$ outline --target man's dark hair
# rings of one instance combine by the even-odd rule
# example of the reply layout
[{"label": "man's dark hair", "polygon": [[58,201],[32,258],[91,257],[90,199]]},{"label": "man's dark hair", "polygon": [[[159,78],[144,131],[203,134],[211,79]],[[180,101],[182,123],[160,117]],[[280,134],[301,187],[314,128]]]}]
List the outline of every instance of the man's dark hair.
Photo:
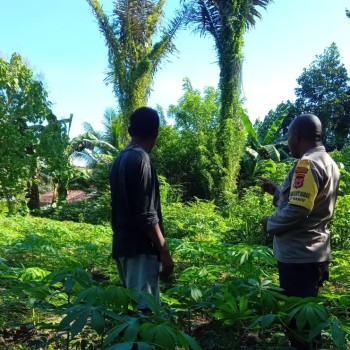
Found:
[{"label": "man's dark hair", "polygon": [[294,119],[291,125],[292,130],[298,134],[300,138],[310,141],[315,142],[321,142],[322,138],[322,126],[321,122],[318,117],[312,114],[302,114]]},{"label": "man's dark hair", "polygon": [[130,118],[129,134],[133,137],[135,136],[144,138],[151,137],[157,135],[160,123],[159,116],[156,110],[148,107],[142,107],[135,110],[132,114]]}]

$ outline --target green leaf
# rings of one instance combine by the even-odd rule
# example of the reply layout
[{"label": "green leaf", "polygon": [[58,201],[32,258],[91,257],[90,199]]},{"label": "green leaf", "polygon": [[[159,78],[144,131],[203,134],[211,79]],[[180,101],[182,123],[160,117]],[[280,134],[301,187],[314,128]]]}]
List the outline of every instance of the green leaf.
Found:
[{"label": "green leaf", "polygon": [[104,346],[108,345],[109,344],[114,341],[114,339],[118,337],[121,332],[128,326],[128,323],[124,323],[122,324],[112,328],[107,334],[107,336],[104,341]]},{"label": "green leaf", "polygon": [[192,300],[193,298],[196,302],[197,301],[202,297],[202,293],[200,289],[194,286],[191,286],[190,288]]},{"label": "green leaf", "polygon": [[278,162],[280,161],[280,154],[276,147],[273,145],[264,145],[259,149],[259,153],[263,155],[262,156],[266,158],[267,157],[271,158],[273,161]]},{"label": "green leaf", "polygon": [[242,111],[241,112],[241,118],[246,131],[248,134],[252,139],[252,141],[255,147],[258,148],[260,147],[260,143],[259,143],[257,134],[247,114]]},{"label": "green leaf", "polygon": [[83,329],[87,322],[87,320],[90,314],[90,309],[86,309],[88,310],[84,310],[76,319],[73,323],[70,328],[70,331],[72,335],[72,337],[74,337]]},{"label": "green leaf", "polygon": [[155,343],[158,345],[162,346],[166,349],[175,349],[176,345],[176,338],[175,334],[171,328],[165,325],[160,325],[157,330],[155,334]]},{"label": "green leaf", "polygon": [[148,308],[154,313],[159,314],[161,310],[159,303],[154,296],[146,292],[143,292],[135,289],[131,291],[131,298],[137,302],[138,303],[146,301]]},{"label": "green leaf", "polygon": [[335,344],[336,344],[337,348],[342,350],[346,350],[347,347],[346,342],[345,335],[342,329],[340,329],[339,325],[340,324],[336,321],[332,323],[331,327],[332,335],[332,339]]},{"label": "green leaf", "polygon": [[91,315],[91,327],[95,330],[100,334],[103,330],[105,325],[105,321],[101,311],[97,309],[93,309]]},{"label": "green leaf", "polygon": [[262,143],[264,145],[266,145],[270,144],[274,137],[280,126],[283,122],[288,113],[288,109],[286,107],[284,110],[280,111],[278,115],[271,126],[266,135]]},{"label": "green leaf", "polygon": [[239,311],[242,312],[246,311],[248,306],[248,297],[246,296],[240,296],[239,299]]},{"label": "green leaf", "polygon": [[308,340],[310,341],[320,334],[321,334],[321,331],[326,328],[329,324],[329,322],[322,322],[315,325],[315,326],[310,329],[309,336]]},{"label": "green leaf", "polygon": [[146,323],[141,326],[141,336],[143,340],[150,343],[154,343],[166,349],[175,349],[176,343],[176,336],[173,330],[169,327],[167,323],[164,323],[156,325],[150,323]]},{"label": "green leaf", "polygon": [[179,332],[181,336],[180,338],[180,342],[182,346],[187,348],[189,345],[192,349],[196,350],[200,350],[201,348],[199,344],[189,335],[183,332]]},{"label": "green leaf", "polygon": [[154,347],[144,342],[138,342],[134,344],[137,344],[137,349],[142,350],[154,350]]},{"label": "green leaf", "polygon": [[107,349],[108,350],[128,350],[132,349],[132,348],[134,344],[133,342],[123,342],[125,343],[120,343],[112,346]]},{"label": "green leaf", "polygon": [[307,320],[306,313],[307,310],[304,305],[300,310],[300,312],[295,316],[296,320],[296,324],[298,329],[300,330],[304,328],[306,324]]},{"label": "green leaf", "polygon": [[128,341],[135,341],[137,337],[138,331],[139,333],[140,327],[139,321],[138,319],[134,319],[136,320],[130,324],[125,330],[124,337],[123,335],[123,340]]},{"label": "green leaf", "polygon": [[156,326],[153,324],[148,322],[141,324],[140,330],[141,336],[144,341],[148,342],[152,342],[156,331]]},{"label": "green leaf", "polygon": [[261,319],[261,324],[262,328],[266,328],[267,327],[274,322],[274,321],[276,317],[276,315],[274,314],[270,314],[268,315],[264,315]]},{"label": "green leaf", "polygon": [[105,290],[105,294],[106,302],[108,305],[112,305],[119,309],[120,310],[127,310],[128,308],[129,301],[130,297],[130,291],[125,288],[116,286],[108,286]]}]

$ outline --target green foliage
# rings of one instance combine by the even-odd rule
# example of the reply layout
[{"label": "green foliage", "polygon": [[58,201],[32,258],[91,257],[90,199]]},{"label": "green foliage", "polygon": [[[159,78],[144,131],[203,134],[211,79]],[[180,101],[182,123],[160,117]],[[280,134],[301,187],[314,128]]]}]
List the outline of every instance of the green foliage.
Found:
[{"label": "green foliage", "polygon": [[[275,110],[270,110],[263,120],[264,121],[256,121],[254,125],[259,140],[262,140],[269,134],[269,138],[268,139],[270,144],[274,144],[279,146],[279,150],[283,153],[283,158],[287,158],[285,152],[288,152],[287,141],[287,135],[288,127],[291,122],[296,116],[301,114],[301,112],[295,104],[288,100],[288,101],[278,104]],[[274,129],[274,133],[269,133],[270,127]],[[283,120],[279,120],[283,114],[284,116]]]},{"label": "green foliage", "polygon": [[35,78],[33,72],[23,61],[20,55],[14,53],[8,62],[0,58],[0,169],[0,195],[8,200],[9,213],[13,213],[15,209],[16,198],[23,200],[25,189],[28,185],[28,194],[29,200],[28,205],[31,209],[39,206],[39,192],[37,188],[40,177],[51,177],[61,188],[66,188],[71,170],[66,151],[68,140],[67,129],[63,121],[58,121],[50,109],[50,103],[47,99],[47,93],[40,79]]},{"label": "green foliage", "polygon": [[209,0],[210,1],[195,1],[191,2],[190,22],[194,23],[196,30],[203,35],[209,34],[213,37],[217,53],[220,72],[219,88],[221,96],[220,116],[218,140],[218,150],[222,157],[224,171],[221,175],[221,182],[219,188],[220,192],[227,198],[236,187],[236,181],[239,171],[239,161],[244,151],[244,142],[245,136],[241,122],[240,88],[241,78],[242,50],[244,34],[247,28],[254,26],[256,18],[261,18],[258,7],[265,9],[271,0],[264,0],[257,2],[253,2],[245,0],[217,2]]},{"label": "green foliage", "polygon": [[241,167],[238,182],[238,187],[241,192],[243,188],[256,184],[258,177],[268,174],[268,177],[276,171],[276,162],[279,162],[286,153],[281,149],[282,158],[280,152],[281,144],[270,144],[271,141],[274,140],[275,136],[288,113],[287,108],[283,106],[273,113],[273,122],[263,135],[261,125],[258,129],[259,135],[253,126],[248,116],[244,113],[242,113],[242,120],[246,131],[248,135],[246,150],[241,159]]},{"label": "green foliage", "polygon": [[34,77],[33,73],[30,69],[22,60],[21,56],[14,53],[8,62],[0,58],[0,163],[0,193],[7,199],[9,206],[9,212],[13,212],[13,198],[24,192],[26,181],[33,175],[34,147],[39,142],[33,125],[42,124],[49,112],[49,103],[47,100],[47,93],[43,87],[42,82]]},{"label": "green foliage", "polygon": [[340,183],[339,194],[340,196],[345,195],[349,195],[350,193],[350,147],[346,146],[341,150],[336,150],[332,152],[331,153],[332,158],[336,161],[339,167],[341,174]]},{"label": "green foliage", "polygon": [[261,189],[256,187],[252,187],[245,190],[243,195],[239,199],[235,199],[227,209],[228,221],[231,228],[225,235],[225,241],[232,244],[242,242],[250,244],[256,243],[261,244],[267,244],[272,240],[262,229],[261,224],[261,219],[270,214],[273,209],[271,197],[262,193]]},{"label": "green foliage", "polygon": [[[309,342],[322,331],[326,349],[345,349],[350,332],[348,309],[350,299],[344,288],[349,282],[349,253],[345,251],[335,251],[331,269],[331,280],[320,297],[308,299],[286,298],[276,285],[278,278],[272,251],[269,247],[253,244],[228,244],[222,241],[229,222],[224,224],[213,203],[197,201],[179,212],[179,219],[187,217],[191,235],[176,236],[178,222],[172,226],[168,239],[177,266],[175,276],[170,289],[165,290],[166,284],[162,286],[164,304],[160,307],[150,295],[126,289],[112,283],[116,276],[114,263],[109,260],[111,235],[109,227],[66,222],[62,223],[44,219],[16,217],[8,218],[0,216],[3,238],[0,244],[0,275],[2,290],[2,298],[0,302],[0,322],[2,329],[11,329],[13,324],[29,324],[42,334],[51,329],[50,339],[47,344],[52,349],[72,348],[129,349],[136,343],[140,349],[161,348],[185,348],[200,349],[198,343],[188,335],[194,321],[216,318],[220,323],[220,329],[228,328],[231,337],[214,341],[230,342],[230,348],[240,348],[246,334],[255,334],[261,346],[266,348],[278,345],[273,334],[279,333],[292,317],[296,318],[300,336]],[[141,299],[146,299],[152,312],[141,314],[136,308]],[[178,219],[168,214],[166,221],[172,223]],[[26,345],[16,343],[16,349]],[[176,212],[178,208],[173,207],[170,211]],[[61,337],[64,332],[70,336]]]},{"label": "green foliage", "polygon": [[83,223],[83,222],[95,225],[109,223],[110,219],[110,192],[103,192],[96,196],[92,196],[91,198],[74,202],[62,202],[57,206],[39,210],[33,212],[33,215],[52,219],[60,221],[70,221]]},{"label": "green foliage", "polygon": [[222,233],[227,231],[228,227],[223,218],[219,213],[216,206],[213,202],[206,201],[195,199],[197,200],[184,204],[179,202],[171,203],[164,207],[163,211],[166,235],[172,238],[185,238],[190,240],[194,239],[200,241],[215,240],[215,237],[220,237]]},{"label": "green foliage", "polygon": [[304,69],[302,74],[297,80],[299,86],[294,90],[297,96],[296,105],[304,112],[309,112],[317,115],[320,119],[323,125],[324,143],[329,150],[340,149],[346,144],[350,129],[350,89],[348,73],[345,66],[341,61],[339,52],[335,43],[330,44],[332,45],[324,50],[323,54],[316,56],[316,59],[308,68]]},{"label": "green foliage", "polygon": [[[217,146],[218,122],[219,115],[218,102],[218,92],[213,88],[205,88],[203,96],[200,91],[193,88],[189,80],[185,79],[183,84],[184,94],[179,100],[177,105],[173,105],[169,107],[169,117],[174,120],[174,126],[162,126],[160,132],[155,149],[152,153],[158,172],[166,177],[170,184],[182,185],[183,191],[183,195],[185,199],[196,197],[207,199],[213,199],[218,192],[218,187],[221,180],[220,176],[222,172],[221,158],[218,152]],[[181,171],[179,171],[179,164],[181,164]]]},{"label": "green foliage", "polygon": [[350,195],[345,195],[343,196],[338,196],[334,216],[330,224],[331,236],[332,247],[336,249],[350,249],[350,235],[348,229],[350,222]]}]

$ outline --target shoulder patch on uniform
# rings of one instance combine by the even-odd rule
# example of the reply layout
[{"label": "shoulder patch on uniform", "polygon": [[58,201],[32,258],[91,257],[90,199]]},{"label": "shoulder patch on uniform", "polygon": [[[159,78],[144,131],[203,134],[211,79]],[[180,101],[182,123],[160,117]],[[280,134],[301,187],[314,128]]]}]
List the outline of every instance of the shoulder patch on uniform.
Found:
[{"label": "shoulder patch on uniform", "polygon": [[302,206],[309,209],[313,209],[314,201],[318,191],[316,183],[310,167],[310,163],[308,159],[303,159],[298,162],[295,168],[293,176],[292,185],[291,191],[289,197],[289,203],[292,204]]},{"label": "shoulder patch on uniform", "polygon": [[304,180],[306,175],[309,171],[310,167],[309,162],[308,160],[300,160],[297,165],[294,172],[293,187],[296,189],[302,188],[304,184]]}]

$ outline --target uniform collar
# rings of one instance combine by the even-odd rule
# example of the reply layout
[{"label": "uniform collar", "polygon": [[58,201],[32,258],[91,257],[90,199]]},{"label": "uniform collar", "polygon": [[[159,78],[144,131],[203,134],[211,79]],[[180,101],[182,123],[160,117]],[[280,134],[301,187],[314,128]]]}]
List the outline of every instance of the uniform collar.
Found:
[{"label": "uniform collar", "polygon": [[303,156],[306,156],[316,152],[325,151],[325,147],[323,145],[321,146],[314,147],[306,151]]}]

